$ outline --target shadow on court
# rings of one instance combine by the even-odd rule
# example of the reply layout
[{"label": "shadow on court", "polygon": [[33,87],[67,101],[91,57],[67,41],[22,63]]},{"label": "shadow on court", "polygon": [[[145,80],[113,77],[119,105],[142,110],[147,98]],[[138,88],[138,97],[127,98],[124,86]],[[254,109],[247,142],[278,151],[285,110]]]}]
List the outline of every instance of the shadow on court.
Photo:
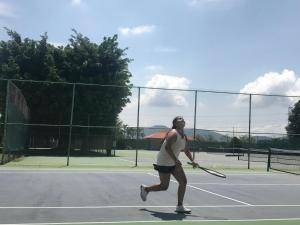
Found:
[{"label": "shadow on court", "polygon": [[151,210],[143,208],[144,209],[140,209],[140,211],[148,212],[154,217],[158,218],[162,220],[182,220],[187,218],[196,217],[196,218],[199,217],[191,214],[175,213],[169,213],[158,211]]}]

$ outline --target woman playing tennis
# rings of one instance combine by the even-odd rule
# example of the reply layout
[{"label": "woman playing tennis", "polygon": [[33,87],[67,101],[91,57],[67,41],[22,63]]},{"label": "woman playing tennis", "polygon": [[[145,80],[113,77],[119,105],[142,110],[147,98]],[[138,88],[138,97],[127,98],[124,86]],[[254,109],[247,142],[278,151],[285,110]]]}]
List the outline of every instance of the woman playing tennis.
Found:
[{"label": "woman playing tennis", "polygon": [[188,157],[194,167],[199,165],[195,162],[194,162],[190,151],[186,147],[187,136],[184,133],[185,122],[182,116],[178,116],[173,119],[172,125],[173,124],[172,128],[166,135],[164,139],[157,157],[157,164],[154,164],[154,169],[158,171],[160,180],[160,184],[157,184],[150,186],[141,185],[140,190],[141,190],[140,194],[143,201],[146,201],[149,192],[160,191],[164,191],[168,189],[171,173],[175,178],[179,184],[177,196],[178,200],[177,206],[175,211],[179,213],[190,213],[191,210],[183,206],[183,201],[186,189],[187,179],[181,163],[178,158],[181,151],[184,151],[186,156]]}]

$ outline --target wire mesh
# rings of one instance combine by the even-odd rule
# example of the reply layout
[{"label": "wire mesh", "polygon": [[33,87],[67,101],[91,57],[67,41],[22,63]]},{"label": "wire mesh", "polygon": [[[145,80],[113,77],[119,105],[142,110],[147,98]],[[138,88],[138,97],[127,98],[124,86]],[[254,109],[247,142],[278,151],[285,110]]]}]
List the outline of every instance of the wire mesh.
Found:
[{"label": "wire mesh", "polygon": [[[286,134],[285,127],[288,122],[289,110],[295,102],[299,101],[300,97],[274,96],[199,90],[185,90],[173,88],[127,87],[110,85],[100,85],[73,83],[11,80],[22,92],[28,104],[30,111],[30,121],[22,122],[10,118],[5,125],[6,99],[6,85],[8,81],[1,79],[0,100],[1,121],[0,138],[3,138],[4,130],[13,127],[16,133],[22,134],[18,129],[22,127],[28,130],[27,146],[23,153],[25,157],[48,157],[52,156],[61,157],[49,163],[65,165],[66,157],[71,157],[71,161],[86,165],[105,165],[103,161],[96,162],[101,157],[115,156],[114,163],[120,162],[124,165],[139,165],[151,166],[156,159],[156,154],[160,147],[162,136],[171,128],[172,119],[179,114],[186,119],[185,131],[189,139],[189,147],[198,156],[203,153],[221,154],[223,158],[231,155],[236,156],[238,149],[258,149],[271,147],[278,148],[285,146],[293,147],[300,143],[290,141],[291,135]],[[46,164],[46,160],[39,158],[39,160],[31,160],[31,163],[39,165]],[[87,161],[83,162],[86,158],[92,158]],[[25,158],[19,161],[26,162]]]}]

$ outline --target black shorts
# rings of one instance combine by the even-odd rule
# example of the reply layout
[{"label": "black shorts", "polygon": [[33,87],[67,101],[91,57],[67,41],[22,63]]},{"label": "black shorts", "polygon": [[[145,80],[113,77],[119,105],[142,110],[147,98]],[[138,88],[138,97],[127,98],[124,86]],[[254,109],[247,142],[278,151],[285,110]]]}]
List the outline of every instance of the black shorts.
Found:
[{"label": "black shorts", "polygon": [[159,171],[157,172],[166,173],[172,173],[175,169],[175,165],[173,166],[162,166],[155,164],[153,164],[155,170]]}]

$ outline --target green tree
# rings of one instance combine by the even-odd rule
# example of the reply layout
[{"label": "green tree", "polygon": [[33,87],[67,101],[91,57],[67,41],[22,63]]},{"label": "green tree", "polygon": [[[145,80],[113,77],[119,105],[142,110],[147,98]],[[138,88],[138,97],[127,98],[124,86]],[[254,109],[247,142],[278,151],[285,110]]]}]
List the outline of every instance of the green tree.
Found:
[{"label": "green tree", "polygon": [[[239,141],[240,139],[241,144],[248,145],[249,143],[249,135],[244,135],[240,136]],[[250,136],[250,144],[255,144],[256,142],[256,140],[254,136]]]},{"label": "green tree", "polygon": [[126,131],[128,126],[122,122],[123,121],[118,118],[117,120],[116,127],[116,135],[115,133],[116,140],[117,144],[116,142],[116,147],[119,149],[125,149],[126,145]]},{"label": "green tree", "polygon": [[288,125],[286,126],[286,130],[290,141],[294,144],[295,144],[299,145],[300,137],[300,101],[298,101],[294,106],[293,108],[290,108],[288,118]]},{"label": "green tree", "polygon": [[[119,46],[117,34],[112,37],[104,37],[101,43],[97,44],[92,42],[86,37],[74,30],[66,46],[56,47],[48,43],[48,38],[47,33],[41,35],[41,40],[37,41],[26,38],[22,40],[21,35],[14,31],[5,28],[10,40],[0,42],[0,78],[45,81],[63,81],[75,83],[87,83],[91,85],[76,85],[74,112],[73,124],[79,125],[106,126],[116,126],[118,115],[129,101],[129,97],[131,94],[130,81],[131,73],[129,72],[128,65],[132,60],[126,57],[126,48],[122,50]],[[18,82],[17,85],[22,91],[28,103],[31,114],[30,123],[63,124],[68,124],[70,120],[73,85],[61,84],[56,84],[24,83]],[[90,129],[91,134],[112,134],[113,129]],[[38,127],[31,127],[31,132],[41,133],[41,130],[48,131],[53,130],[52,128]],[[86,129],[73,129],[80,135],[86,134]],[[89,115],[93,115],[88,122]],[[123,87],[114,87],[117,85]],[[106,85],[105,87],[98,85]]]},{"label": "green tree", "polygon": [[230,145],[235,148],[237,148],[242,147],[242,143],[240,139],[236,137],[233,137],[231,140]]},{"label": "green tree", "polygon": [[206,137],[206,138],[208,142],[214,142],[215,140],[214,136],[210,134]]},{"label": "green tree", "polygon": [[129,139],[136,139],[136,137],[137,129],[134,127],[127,127],[126,132],[126,138]]},{"label": "green tree", "polygon": [[197,142],[205,142],[206,140],[204,137],[198,134],[196,134],[195,139]]},{"label": "green tree", "polygon": [[107,38],[105,37],[100,45],[90,42],[90,40],[73,30],[74,34],[70,39],[70,44],[65,47],[65,64],[61,71],[61,77],[65,80],[78,83],[77,82],[93,84],[114,85],[127,86],[122,88],[109,86],[105,87],[93,86],[78,86],[76,90],[76,96],[74,120],[77,124],[84,124],[86,120],[86,113],[93,114],[97,113],[97,116],[93,117],[93,121],[91,121],[93,125],[111,126],[115,126],[118,114],[119,114],[124,106],[129,102],[129,97],[131,94],[130,88],[128,87],[131,74],[128,69],[128,65],[131,60],[125,57],[124,58],[126,49],[120,49],[118,46],[117,35]]}]

